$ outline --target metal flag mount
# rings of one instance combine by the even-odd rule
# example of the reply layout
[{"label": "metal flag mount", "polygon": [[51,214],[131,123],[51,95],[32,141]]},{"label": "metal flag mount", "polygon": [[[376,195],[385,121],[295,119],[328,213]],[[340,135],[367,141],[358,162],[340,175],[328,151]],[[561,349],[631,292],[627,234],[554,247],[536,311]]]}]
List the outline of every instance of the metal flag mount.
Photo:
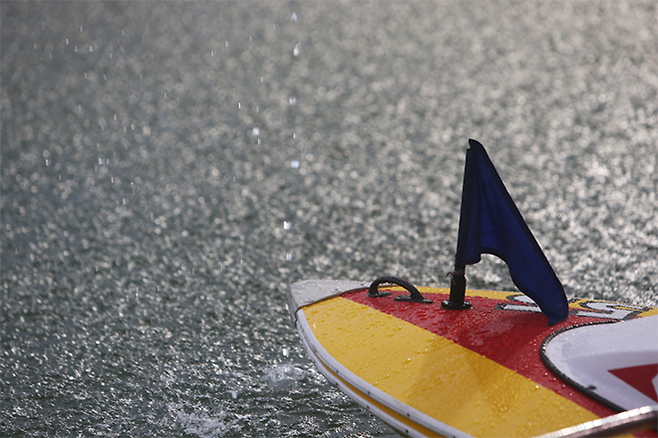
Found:
[{"label": "metal flag mount", "polygon": [[492,254],[502,259],[508,266],[511,278],[519,290],[535,301],[552,325],[568,317],[568,302],[563,288],[560,282],[504,185],[483,146],[477,141],[470,139],[466,157],[457,247],[455,259],[455,268],[451,275],[450,298],[442,303],[443,308],[458,310],[469,309],[471,304],[464,300],[466,284],[465,271],[466,265],[475,264],[481,260],[481,254]]}]

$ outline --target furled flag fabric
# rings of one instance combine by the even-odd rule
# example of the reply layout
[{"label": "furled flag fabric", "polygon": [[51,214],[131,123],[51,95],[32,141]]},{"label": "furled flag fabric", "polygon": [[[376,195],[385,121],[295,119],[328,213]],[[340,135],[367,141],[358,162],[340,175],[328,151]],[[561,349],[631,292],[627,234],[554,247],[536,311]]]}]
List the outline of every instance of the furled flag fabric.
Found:
[{"label": "furled flag fabric", "polygon": [[475,264],[479,262],[483,253],[495,255],[507,263],[512,280],[518,289],[536,302],[551,324],[564,320],[568,315],[568,304],[564,290],[560,282],[509,194],[483,146],[475,140],[469,140],[470,147],[467,151],[457,249],[455,261],[455,269],[462,269],[467,265]]}]

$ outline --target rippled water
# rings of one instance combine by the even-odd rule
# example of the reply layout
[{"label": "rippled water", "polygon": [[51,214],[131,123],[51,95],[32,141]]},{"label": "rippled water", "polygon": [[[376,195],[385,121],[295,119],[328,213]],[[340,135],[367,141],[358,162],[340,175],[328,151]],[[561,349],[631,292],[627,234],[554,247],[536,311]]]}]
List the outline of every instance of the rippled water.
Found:
[{"label": "rippled water", "polygon": [[[1,144],[0,435],[5,436],[394,436],[393,432],[329,385],[310,363],[290,322],[286,307],[288,285],[309,278],[368,279],[392,273],[422,285],[443,285],[454,255],[464,155],[469,136],[483,142],[570,296],[605,298],[658,306],[658,173],[658,73],[656,2],[364,2],[253,2],[1,2]],[[471,287],[514,289],[504,265],[488,257],[469,271]]]}]

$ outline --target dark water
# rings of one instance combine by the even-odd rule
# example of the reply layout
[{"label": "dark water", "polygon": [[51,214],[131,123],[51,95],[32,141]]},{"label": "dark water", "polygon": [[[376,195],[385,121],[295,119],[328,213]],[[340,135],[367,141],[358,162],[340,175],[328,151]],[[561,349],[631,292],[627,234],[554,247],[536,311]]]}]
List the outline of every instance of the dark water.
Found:
[{"label": "dark water", "polygon": [[[482,141],[570,295],[658,306],[658,62],[656,2],[459,2],[17,2],[1,2],[1,148],[0,436],[394,436],[393,432],[326,383],[306,358],[286,311],[288,284],[310,278],[367,279],[394,273],[421,285],[445,285],[455,248],[464,153],[469,136]],[[505,266],[489,257],[470,270],[471,287],[513,290]]]}]

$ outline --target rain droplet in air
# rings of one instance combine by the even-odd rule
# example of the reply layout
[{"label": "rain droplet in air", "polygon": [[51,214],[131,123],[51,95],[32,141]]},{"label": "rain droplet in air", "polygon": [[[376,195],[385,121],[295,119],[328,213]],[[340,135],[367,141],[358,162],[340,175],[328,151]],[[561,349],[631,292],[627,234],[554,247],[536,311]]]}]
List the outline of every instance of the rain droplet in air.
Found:
[{"label": "rain droplet in air", "polygon": [[284,221],[283,224],[283,228],[286,230],[290,230],[292,227],[292,223],[287,221]]},{"label": "rain droplet in air", "polygon": [[298,169],[300,166],[300,162],[297,160],[292,160],[290,163],[290,167],[294,169]]},{"label": "rain droplet in air", "polygon": [[252,130],[253,137],[254,136],[258,136],[260,133],[260,131],[258,127],[254,127]]},{"label": "rain droplet in air", "polygon": [[291,21],[296,21],[294,22],[298,21],[298,17],[296,13],[294,12],[292,12],[290,18]]},{"label": "rain droplet in air", "polygon": [[293,50],[293,56],[297,58],[298,57],[300,56],[300,44],[301,43],[297,42]]},{"label": "rain droplet in air", "polygon": [[289,99],[289,105],[296,105],[297,101],[296,97],[294,96],[290,96]]}]

